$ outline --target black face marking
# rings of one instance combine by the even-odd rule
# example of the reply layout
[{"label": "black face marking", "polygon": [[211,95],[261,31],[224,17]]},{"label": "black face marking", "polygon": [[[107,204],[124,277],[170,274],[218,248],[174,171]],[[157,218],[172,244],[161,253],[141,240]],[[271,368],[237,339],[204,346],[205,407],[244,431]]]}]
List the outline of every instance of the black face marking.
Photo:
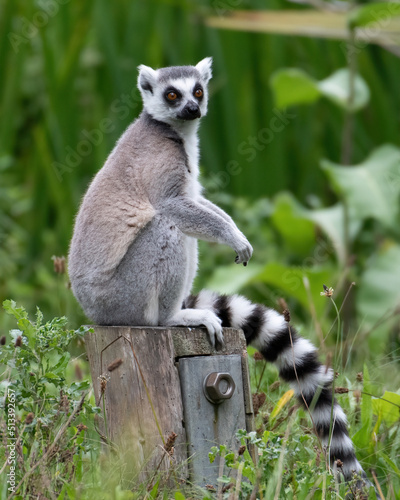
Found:
[{"label": "black face marking", "polygon": [[150,91],[153,95],[153,89],[149,82],[145,79],[142,76],[140,83],[142,89],[145,90]]},{"label": "black face marking", "polygon": [[199,106],[196,102],[192,101],[189,101],[183,108],[177,116],[177,118],[178,118],[182,120],[193,120],[201,117],[201,112]]},{"label": "black face marking", "polygon": [[[202,101],[204,96],[204,92],[203,88],[200,83],[196,83],[193,90],[193,95],[198,102],[200,102]],[[201,93],[200,97],[199,95],[198,97],[196,94],[199,90]]]},{"label": "black face marking", "polygon": [[[171,86],[164,91],[164,98],[166,102],[170,105],[175,106],[179,104],[181,102],[182,96],[181,92],[175,88]],[[170,95],[173,94],[177,96],[173,100],[168,97]]]}]

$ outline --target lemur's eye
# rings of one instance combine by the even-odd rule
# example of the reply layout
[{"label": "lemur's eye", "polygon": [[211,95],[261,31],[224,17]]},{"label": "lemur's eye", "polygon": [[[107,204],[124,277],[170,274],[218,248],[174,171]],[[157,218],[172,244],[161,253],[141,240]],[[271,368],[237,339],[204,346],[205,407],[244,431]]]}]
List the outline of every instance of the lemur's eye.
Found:
[{"label": "lemur's eye", "polygon": [[197,89],[196,89],[194,93],[195,97],[200,98],[203,96],[203,90],[199,88]]},{"label": "lemur's eye", "polygon": [[168,91],[167,98],[168,100],[172,101],[176,100],[178,96],[176,95],[178,94],[172,91],[170,91],[169,93]]}]

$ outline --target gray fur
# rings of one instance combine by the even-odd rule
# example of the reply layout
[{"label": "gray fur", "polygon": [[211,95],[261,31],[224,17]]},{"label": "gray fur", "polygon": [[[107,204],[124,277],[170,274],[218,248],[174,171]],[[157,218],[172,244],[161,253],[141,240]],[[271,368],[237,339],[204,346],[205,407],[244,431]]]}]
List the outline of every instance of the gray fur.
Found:
[{"label": "gray fur", "polygon": [[[137,120],[129,126],[92,182],[84,198],[77,216],[69,256],[69,271],[73,292],[89,318],[98,324],[109,325],[206,325],[212,343],[216,339],[222,342],[221,321],[212,311],[188,309],[181,310],[182,301],[189,295],[197,268],[197,239],[227,244],[236,251],[238,263],[246,263],[251,257],[252,247],[227,214],[203,197],[198,180],[197,119],[188,121],[178,118],[180,109],[193,98],[192,81],[200,80],[205,93],[199,104],[202,116],[207,112],[207,84],[211,74],[211,59],[205,59],[195,67],[176,67],[155,70],[141,65],[138,83],[144,102],[144,110]],[[168,106],[162,93],[164,86],[172,82],[181,86],[183,98],[178,110]]]},{"label": "gray fur", "polygon": [[195,78],[199,80],[201,79],[200,73],[196,69],[195,67],[187,66],[173,66],[172,67],[160,68],[159,73],[158,81],[161,83],[166,83],[171,80],[190,78],[191,77]]}]

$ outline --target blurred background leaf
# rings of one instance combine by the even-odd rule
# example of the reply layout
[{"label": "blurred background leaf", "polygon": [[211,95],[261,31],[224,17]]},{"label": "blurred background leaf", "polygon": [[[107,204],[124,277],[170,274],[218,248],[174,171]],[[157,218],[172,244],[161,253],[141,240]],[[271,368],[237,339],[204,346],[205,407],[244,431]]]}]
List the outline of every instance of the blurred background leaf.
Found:
[{"label": "blurred background leaf", "polygon": [[[342,313],[350,336],[359,331],[371,340],[371,323],[399,301],[394,285],[400,278],[396,249],[399,244],[398,218],[400,175],[398,159],[399,139],[400,78],[395,48],[398,17],[392,16],[382,23],[387,6],[378,9],[379,29],[369,38],[363,30],[376,10],[352,11],[349,4],[326,3],[327,12],[276,0],[266,6],[258,0],[229,1],[135,0],[36,3],[19,0],[1,0],[0,38],[0,299],[13,298],[33,313],[37,304],[47,316],[67,314],[73,327],[87,321],[68,288],[68,275],[55,273],[51,256],[67,255],[75,215],[85,189],[128,124],[140,114],[141,104],[136,86],[137,66],[143,63],[154,67],[193,63],[210,54],[214,60],[209,112],[200,129],[202,178],[208,196],[230,213],[254,246],[254,256],[247,269],[234,265],[232,249],[220,245],[200,244],[200,269],[195,288],[208,287],[227,293],[239,292],[275,308],[281,295],[288,302],[294,321],[307,325],[311,337],[317,335],[310,315],[313,307],[323,330],[328,331],[335,317],[330,302],[318,296],[323,284],[335,287],[341,303],[351,281],[357,282]],[[380,325],[379,353],[386,355],[400,343],[394,323]],[[343,167],[342,155],[344,136],[352,143],[349,161]],[[359,26],[352,43],[348,25],[352,15]],[[2,314],[0,325],[6,332],[10,321]],[[350,129],[344,125],[349,108],[352,112]],[[348,60],[357,57],[357,76]],[[393,266],[386,264],[385,255],[390,255]],[[382,47],[389,34],[393,43]],[[386,283],[383,291],[375,281]]]},{"label": "blurred background leaf", "polygon": [[333,187],[338,195],[343,197],[349,208],[351,216],[358,220],[363,220],[370,217],[380,221],[383,225],[396,231],[399,227],[400,221],[399,217],[400,177],[400,149],[390,145],[385,145],[372,152],[364,162],[350,168],[337,165],[327,160],[322,161],[321,166],[329,178]]},{"label": "blurred background leaf", "polygon": [[360,110],[368,103],[370,95],[368,87],[365,81],[357,74],[354,83],[355,88],[354,99],[350,101],[350,73],[348,69],[344,68],[338,70],[328,77],[320,81],[316,81],[303,71],[293,68],[288,69],[281,69],[274,73],[271,78],[271,85],[274,92],[276,103],[278,107],[283,108],[294,105],[306,104],[314,102],[322,95],[343,109],[353,112]]}]

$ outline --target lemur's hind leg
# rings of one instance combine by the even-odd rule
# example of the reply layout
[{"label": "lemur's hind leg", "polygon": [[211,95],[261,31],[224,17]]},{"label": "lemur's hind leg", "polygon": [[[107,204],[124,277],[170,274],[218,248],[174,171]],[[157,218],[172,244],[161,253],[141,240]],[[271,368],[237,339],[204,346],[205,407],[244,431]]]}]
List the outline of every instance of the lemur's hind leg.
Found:
[{"label": "lemur's hind leg", "polygon": [[[274,363],[277,367],[281,378],[290,384],[301,404],[310,410],[315,430],[323,446],[329,449],[330,466],[335,470],[339,459],[343,464],[340,469],[346,480],[351,480],[354,472],[365,478],[365,474],[355,455],[353,444],[348,433],[346,416],[332,394],[333,371],[320,363],[317,356],[317,350],[310,341],[301,337],[293,327],[276,311],[259,304],[254,304],[245,298],[237,295],[227,296],[208,291],[202,291],[197,295],[191,295],[185,301],[185,306],[202,310],[212,311],[221,319],[223,327],[241,328],[245,334],[246,342],[260,351],[266,361]],[[364,486],[370,486],[370,482],[366,479],[359,481]]]}]

